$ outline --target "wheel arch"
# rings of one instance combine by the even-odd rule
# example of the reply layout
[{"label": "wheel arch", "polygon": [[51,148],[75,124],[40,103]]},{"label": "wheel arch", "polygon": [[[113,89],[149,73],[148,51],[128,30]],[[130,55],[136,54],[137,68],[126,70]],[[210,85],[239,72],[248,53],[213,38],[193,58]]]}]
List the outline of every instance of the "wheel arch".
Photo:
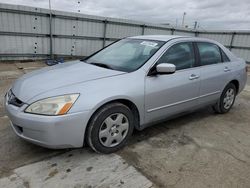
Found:
[{"label": "wheel arch", "polygon": [[91,121],[94,116],[98,111],[99,110],[106,105],[111,103],[115,103],[117,102],[122,104],[128,107],[132,112],[135,118],[135,126],[134,128],[138,130],[140,130],[140,118],[141,116],[139,111],[138,108],[135,103],[128,99],[122,98],[116,98],[118,99],[114,99],[107,101],[106,101],[98,105],[99,106],[95,108],[92,113],[88,121],[85,131],[85,136],[83,137],[86,137],[87,130],[89,126],[90,121]]},{"label": "wheel arch", "polygon": [[229,82],[230,83],[231,83],[235,85],[236,89],[236,94],[238,94],[240,85],[239,86],[239,81],[235,79]]}]

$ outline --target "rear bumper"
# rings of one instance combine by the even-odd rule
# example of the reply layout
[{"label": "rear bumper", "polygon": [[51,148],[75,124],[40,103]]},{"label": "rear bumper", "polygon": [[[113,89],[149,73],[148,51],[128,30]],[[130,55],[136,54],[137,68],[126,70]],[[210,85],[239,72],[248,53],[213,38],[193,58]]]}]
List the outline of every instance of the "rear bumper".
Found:
[{"label": "rear bumper", "polygon": [[82,147],[83,145],[85,131],[89,117],[89,112],[87,111],[59,116],[50,116],[36,115],[22,112],[26,106],[19,108],[13,105],[8,104],[5,100],[5,107],[7,114],[10,119],[12,128],[17,135],[22,138],[28,141],[33,143],[44,147],[57,149],[62,148]]}]

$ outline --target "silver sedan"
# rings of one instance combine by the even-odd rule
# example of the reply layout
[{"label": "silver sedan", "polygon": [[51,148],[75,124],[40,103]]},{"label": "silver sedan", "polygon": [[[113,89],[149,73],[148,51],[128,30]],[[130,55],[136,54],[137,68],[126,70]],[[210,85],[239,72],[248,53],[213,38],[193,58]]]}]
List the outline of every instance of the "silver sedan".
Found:
[{"label": "silver sedan", "polygon": [[211,40],[192,37],[168,36],[153,35],[155,36],[145,36],[129,37],[116,42],[96,53],[84,59],[41,69],[25,75],[18,79],[7,93],[5,97],[5,107],[15,133],[23,139],[48,148],[59,148],[82,147],[85,142],[95,151],[103,153],[109,153],[114,152],[123,147],[131,135],[134,129],[141,130],[146,127],[173,117],[179,114],[187,113],[205,106],[212,106],[216,113],[225,113],[229,111],[234,103],[236,95],[242,91],[246,83],[247,74],[245,61],[238,58],[222,45],[217,42]]}]

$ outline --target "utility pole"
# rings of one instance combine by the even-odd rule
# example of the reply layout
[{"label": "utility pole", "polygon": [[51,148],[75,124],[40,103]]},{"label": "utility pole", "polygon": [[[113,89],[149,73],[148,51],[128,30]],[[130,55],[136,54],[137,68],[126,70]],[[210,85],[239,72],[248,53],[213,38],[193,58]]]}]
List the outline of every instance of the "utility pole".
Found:
[{"label": "utility pole", "polygon": [[194,30],[198,29],[197,28],[197,23],[199,22],[195,21],[194,26]]},{"label": "utility pole", "polygon": [[186,12],[183,13],[182,24],[183,29],[185,27],[184,23],[185,25],[185,20]]},{"label": "utility pole", "polygon": [[52,17],[51,4],[51,0],[49,0],[49,8],[50,12],[49,17],[49,22],[50,36],[50,59],[53,59],[53,46],[52,41],[53,43],[52,38]]},{"label": "utility pole", "polygon": [[80,0],[78,2],[79,7],[77,8],[79,8],[78,11],[79,13],[80,11]]}]

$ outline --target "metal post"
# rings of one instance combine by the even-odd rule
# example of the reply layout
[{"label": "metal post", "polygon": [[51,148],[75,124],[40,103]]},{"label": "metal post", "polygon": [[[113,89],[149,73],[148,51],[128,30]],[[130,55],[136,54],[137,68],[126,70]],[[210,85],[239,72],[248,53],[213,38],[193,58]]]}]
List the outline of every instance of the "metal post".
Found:
[{"label": "metal post", "polygon": [[49,22],[50,36],[50,58],[53,59],[53,43],[52,36],[53,38],[52,33],[52,17],[51,4],[51,0],[49,0],[49,8],[50,12],[49,17]]},{"label": "metal post", "polygon": [[144,35],[145,31],[145,29],[146,25],[144,24],[140,27],[142,27],[142,35]]},{"label": "metal post", "polygon": [[185,27],[185,20],[186,12],[183,13],[182,23],[182,27]]},{"label": "metal post", "polygon": [[233,31],[230,43],[229,49],[231,52],[232,46],[233,48],[234,37],[236,33],[234,32]]},{"label": "metal post", "polygon": [[174,34],[175,29],[173,28],[171,28],[171,35],[175,35]]},{"label": "metal post", "polygon": [[107,24],[108,22],[106,18],[103,22],[104,22],[104,26],[103,39],[103,47],[105,47],[106,40],[106,36]]}]

